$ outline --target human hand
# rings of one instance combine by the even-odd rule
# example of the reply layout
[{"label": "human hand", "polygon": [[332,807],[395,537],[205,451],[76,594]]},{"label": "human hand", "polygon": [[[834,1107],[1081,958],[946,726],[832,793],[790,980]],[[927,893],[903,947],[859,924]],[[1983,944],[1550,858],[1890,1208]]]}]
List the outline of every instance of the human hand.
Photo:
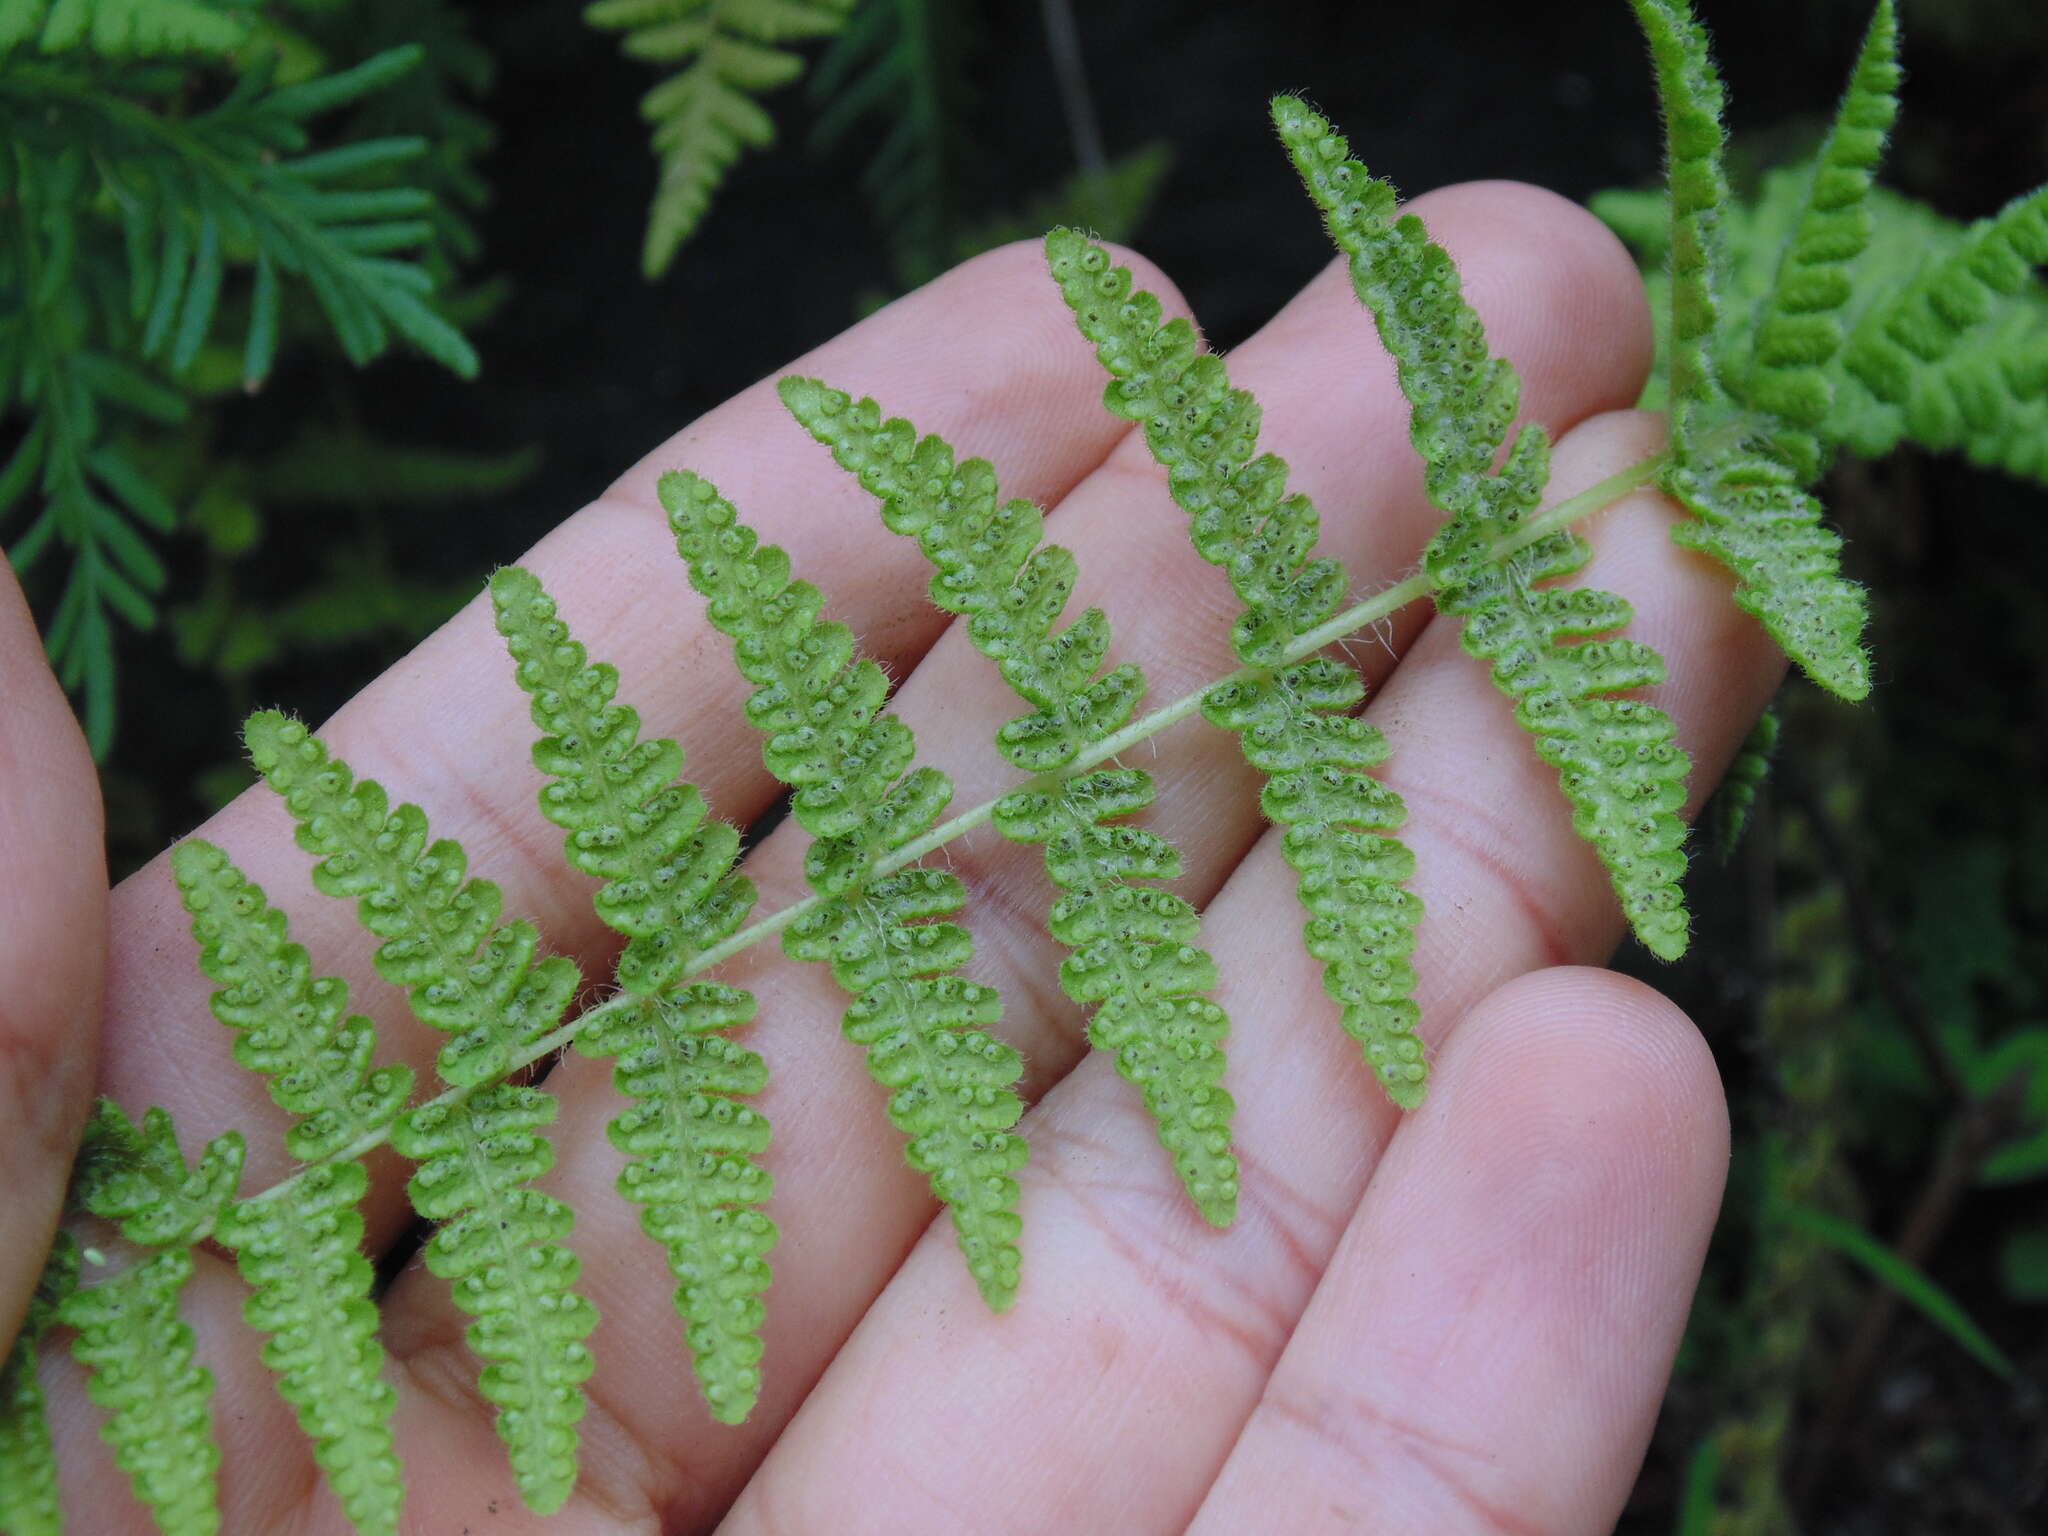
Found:
[{"label": "human hand", "polygon": [[[726,969],[762,1003],[747,1042],[769,1059],[779,1229],[760,1405],[742,1428],[712,1424],[694,1389],[662,1255],[615,1193],[610,1071],[571,1055],[548,1080],[562,1105],[548,1190],[577,1208],[583,1291],[600,1309],[581,1484],[552,1524],[520,1508],[445,1283],[409,1266],[383,1301],[413,1530],[844,1530],[1599,1531],[1610,1526],[1633,1479],[1684,1319],[1726,1170],[1726,1119],[1711,1058],[1687,1021],[1655,992],[1597,969],[1622,929],[1605,876],[1501,696],[1446,623],[1409,611],[1380,645],[1357,646],[1420,866],[1422,1010],[1437,1069],[1426,1107],[1403,1118],[1386,1104],[1300,947],[1294,886],[1233,740],[1193,722],[1158,740],[1171,761],[1149,821],[1178,843],[1224,981],[1243,1189],[1238,1225],[1219,1234],[1191,1210],[1135,1096],[1082,1041],[1079,1012],[1058,989],[1040,852],[980,831],[946,851],[969,888],[976,974],[1009,999],[1001,1033],[1026,1053],[1025,1283],[1011,1313],[986,1313],[859,1060],[833,1026],[845,1003],[826,972],[753,949]],[[902,682],[897,705],[966,805],[1014,780],[987,744],[1015,702],[923,594],[922,557],[877,528],[871,500],[795,427],[763,383],[689,427],[524,558],[657,734],[676,735],[716,813],[746,824],[778,796],[738,711],[746,690],[676,561],[652,486],[664,468],[696,468],[828,587],[832,608]],[[1228,584],[1197,557],[1144,445],[1099,406],[1102,378],[1031,247],[971,262],[796,364],[995,461],[1007,491],[1052,508],[1048,533],[1080,556],[1082,585],[1166,699],[1230,671]],[[1633,266],[1601,227],[1549,194],[1501,185],[1452,188],[1413,205],[1458,260],[1496,348],[1523,371],[1525,411],[1557,433],[1555,500],[1656,450],[1655,420],[1627,412],[1648,362],[1648,324]],[[481,599],[350,703],[322,733],[358,769],[422,804],[553,943],[599,974],[612,946],[535,805],[526,707]],[[1410,569],[1433,524],[1390,369],[1339,268],[1329,270],[1232,359],[1233,378],[1266,405],[1265,438],[1323,510],[1326,548],[1373,582]],[[132,1109],[162,1102],[189,1136],[248,1128],[251,1189],[285,1174],[278,1112],[209,1014],[185,915],[161,860],[115,891],[99,1088]],[[1645,491],[1601,516],[1587,581],[1631,596],[1643,640],[1704,659],[1655,692],[1698,765],[1696,807],[1777,681],[1776,654],[1706,563],[1671,546],[1664,503]],[[218,1388],[225,1530],[341,1529],[341,1517],[238,1317],[242,1289],[226,1262],[205,1261],[184,1300]],[[440,1042],[375,975],[349,910],[311,894],[283,809],[259,788],[205,827],[292,916],[294,932],[379,1023],[384,1057],[426,1065]],[[85,975],[36,984],[97,897],[54,883],[35,916],[52,936],[0,950],[14,1034],[72,1045]],[[66,1506],[78,1531],[148,1528],[99,1447],[77,1369],[45,1348]],[[18,1316],[71,1144],[20,1116],[0,1130],[31,1198],[11,1220],[0,1319]],[[16,819],[6,882],[89,831],[82,806]],[[785,825],[748,861],[768,911],[801,894],[802,834]],[[386,1154],[365,1209],[374,1253],[404,1238],[403,1169]],[[0,721],[9,740],[52,736],[47,698]],[[75,1129],[85,1078],[48,1092]]]}]

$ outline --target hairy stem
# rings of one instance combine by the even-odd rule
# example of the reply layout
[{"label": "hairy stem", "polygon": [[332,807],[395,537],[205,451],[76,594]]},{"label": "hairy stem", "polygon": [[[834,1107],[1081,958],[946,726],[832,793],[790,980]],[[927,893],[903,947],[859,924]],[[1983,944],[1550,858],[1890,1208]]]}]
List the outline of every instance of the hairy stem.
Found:
[{"label": "hairy stem", "polygon": [[[1050,787],[1089,771],[1198,712],[1205,694],[1225,682],[1264,678],[1390,616],[1432,592],[1433,582],[1420,572],[1347,609],[1295,641],[1271,667],[1245,667],[1150,712],[1098,743],[1063,767],[1013,787],[1006,794],[1031,785]],[[1502,559],[1554,532],[1602,510],[1631,491],[1653,481],[1670,460],[1666,453],[1638,462],[1548,509],[1494,545],[1494,559]],[[516,1053],[506,1068],[507,1077],[567,1047],[581,1031],[627,1012],[656,1005],[653,997],[624,992],[592,1008]],[[738,931],[703,953],[678,977],[678,983],[702,973],[784,929],[817,906],[822,899],[814,894],[784,907]],[[999,795],[951,818],[877,863],[869,876],[875,880],[907,866],[991,819]],[[372,1131],[250,1198],[266,1202],[278,1199],[318,1167],[361,1158],[389,1139],[389,1125]],[[427,1103],[454,1106],[504,1078],[448,1089]]]}]

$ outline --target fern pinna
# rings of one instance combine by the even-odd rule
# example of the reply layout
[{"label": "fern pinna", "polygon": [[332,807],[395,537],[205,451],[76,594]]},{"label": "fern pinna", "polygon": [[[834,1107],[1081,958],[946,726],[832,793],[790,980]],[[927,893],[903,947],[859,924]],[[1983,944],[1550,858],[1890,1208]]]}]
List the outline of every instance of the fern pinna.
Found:
[{"label": "fern pinna", "polygon": [[[1233,1104],[1221,1085],[1227,1017],[1205,994],[1215,983],[1215,963],[1197,946],[1199,915],[1171,891],[1133,881],[1176,879],[1181,857],[1162,837],[1138,827],[1107,825],[1152,803],[1154,783],[1143,769],[1100,768],[1046,780],[1008,795],[993,809],[994,826],[1013,841],[1044,843],[1047,873],[1060,891],[1048,928],[1071,951],[1061,970],[1061,983],[1074,1000],[1094,1007],[1088,1035],[1097,1047],[1114,1053],[1120,1073],[1138,1087],[1190,1196],[1209,1221],[1226,1226],[1234,1218],[1239,1175],[1228,1141]],[[969,636],[1033,710],[1002,727],[996,745],[1013,767],[1042,776],[1066,768],[1125,725],[1147,688],[1140,668],[1128,662],[1098,676],[1111,641],[1109,620],[1093,607],[1062,632],[1052,632],[1076,581],[1076,559],[1062,546],[1041,544],[1042,514],[1027,501],[1000,499],[994,468],[982,458],[956,463],[952,447],[899,418],[885,421],[873,400],[858,402],[818,381],[791,377],[778,388],[791,412],[880,502],[889,529],[916,538],[937,570],[929,591],[940,609],[967,616]]]},{"label": "fern pinna", "polygon": [[[193,838],[171,860],[237,1061],[268,1078],[297,1172],[241,1199],[242,1133],[227,1129],[188,1162],[163,1111],[98,1110],[72,1182],[79,1229],[61,1234],[0,1376],[0,1528],[24,1536],[59,1530],[54,1462],[34,1350],[52,1328],[69,1328],[117,1460],[166,1532],[218,1529],[209,1377],[178,1305],[203,1240],[231,1249],[250,1291],[244,1310],[350,1521],[364,1533],[398,1529],[402,1491],[361,1217],[368,1153],[386,1142],[413,1161],[412,1206],[437,1223],[426,1263],[453,1284],[522,1496],[547,1511],[571,1495],[594,1310],[576,1294],[571,1211],[542,1191],[554,1099],[517,1076],[568,1046],[614,1061],[621,1191],[665,1254],[703,1395],[716,1419],[741,1421],[759,1396],[772,1223],[764,1061],[734,1039],[756,1000],[707,973],[774,933],[792,957],[826,962],[853,997],[843,1016],[955,1230],[982,1296],[1001,1309],[1019,1292],[1020,1057],[994,1034],[1001,999],[974,976],[959,879],[918,861],[980,824],[1044,848],[1065,985],[1144,1102],[1202,1214],[1228,1222],[1238,1187],[1214,972],[1167,841],[1136,823],[1155,786],[1118,756],[1195,713],[1237,736],[1298,879],[1308,952],[1386,1092],[1412,1105],[1426,1085],[1411,959],[1422,918],[1398,795],[1372,775],[1391,746],[1359,709],[1365,685],[1328,647],[1415,601],[1431,599],[1513,702],[1647,947],[1668,958],[1684,949],[1683,758],[1667,716],[1636,693],[1665,675],[1616,595],[1553,584],[1587,559],[1573,522],[1655,479],[1687,510],[1676,537],[1733,570],[1734,593],[1819,683],[1851,697],[1868,687],[1862,604],[1807,488],[1837,451],[1879,452],[1906,438],[2041,477],[2048,298],[2031,269],[2048,254],[2048,190],[1966,229],[1876,190],[1870,181],[1894,111],[1896,19],[1879,4],[1835,126],[1811,169],[1772,176],[1754,205],[1732,200],[1721,167],[1720,89],[1700,31],[1678,0],[1634,0],[1657,65],[1669,136],[1667,193],[1604,198],[1602,212],[1660,260],[1672,448],[1541,511],[1550,454],[1539,427],[1514,434],[1518,379],[1489,348],[1451,260],[1321,116],[1290,96],[1272,103],[1280,136],[1393,360],[1429,498],[1446,515],[1413,574],[1362,600],[1337,562],[1317,555],[1318,512],[1259,443],[1260,408],[1104,247],[1069,229],[1047,238],[1050,277],[1109,374],[1108,408],[1138,426],[1204,558],[1222,569],[1243,608],[1231,631],[1238,671],[1136,718],[1145,680],[1112,658],[1109,619],[1093,608],[1059,628],[1077,570],[1029,502],[1001,499],[993,467],[814,379],[784,380],[783,400],[937,568],[929,589],[1029,706],[996,736],[1020,783],[942,823],[952,791],[886,706],[889,680],[706,480],[677,471],[659,486],[680,553],[753,691],[746,711],[806,833],[809,896],[758,919],[738,835],[681,779],[682,747],[652,738],[528,572],[499,571],[490,598],[536,727],[540,806],[622,945],[609,995],[568,1016],[581,982],[448,841],[280,714],[249,721],[249,754],[294,814],[320,890],[352,902],[419,1019],[445,1034],[438,1092],[416,1103],[409,1069],[377,1063],[374,1033],[222,851]],[[1762,724],[1724,802],[1731,827],[1755,792],[1776,728]]]}]

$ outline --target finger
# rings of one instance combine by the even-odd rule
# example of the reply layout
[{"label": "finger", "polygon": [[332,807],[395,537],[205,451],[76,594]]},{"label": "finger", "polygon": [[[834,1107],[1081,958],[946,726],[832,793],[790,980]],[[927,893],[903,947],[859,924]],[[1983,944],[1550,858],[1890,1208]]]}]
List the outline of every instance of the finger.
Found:
[{"label": "finger", "polygon": [[[1238,1226],[1216,1235],[1190,1211],[1129,1087],[1098,1057],[1065,1078],[1026,1122],[1034,1148],[1023,1212],[1033,1245],[1033,1271],[1013,1314],[990,1320],[976,1310],[936,1228],[873,1306],[749,1489],[733,1528],[746,1533],[764,1508],[789,1527],[824,1514],[813,1492],[831,1488],[844,1507],[894,1510],[908,1489],[938,1508],[1001,1510],[1004,1488],[1057,1473],[1063,1517],[1074,1527],[1178,1528],[1227,1455],[1399,1121],[1336,1023],[1317,965],[1301,951],[1293,875],[1269,833],[1205,912],[1204,932],[1224,980],[1217,997],[1233,1017],[1231,1078],[1242,1186]],[[1459,796],[1415,795],[1405,837],[1419,859],[1415,886],[1427,906],[1415,957],[1424,1035],[1433,1044],[1502,980],[1564,960],[1596,963],[1613,950],[1622,921],[1598,864],[1555,870],[1547,860],[1578,857],[1567,806],[1481,666],[1459,650],[1453,624],[1430,624],[1369,709],[1394,742],[1387,770],[1419,785],[1457,784]],[[1647,491],[1616,505],[1595,522],[1596,578],[1616,584],[1639,603],[1638,634],[1664,645],[1685,636],[1698,674],[1656,690],[1701,765],[1694,797],[1703,794],[1769,690],[1781,664],[1761,631],[1728,603],[1726,579],[1669,542],[1669,506]],[[1656,447],[1655,422],[1628,412],[1594,418],[1558,443],[1552,502],[1603,479]],[[1173,1433],[1158,1433],[1159,1404],[1173,1404]],[[1002,1453],[986,1436],[1002,1425]]]},{"label": "finger", "polygon": [[[688,462],[741,497],[765,532],[833,581],[834,614],[850,622],[888,666],[906,669],[940,627],[941,616],[902,597],[921,586],[915,547],[873,535],[865,492],[805,444],[765,382],[689,426],[523,558],[575,616],[594,654],[614,660],[650,734],[678,736],[692,755],[687,771],[719,814],[746,825],[776,796],[740,707],[747,689],[689,587],[652,489],[660,471]],[[501,884],[507,914],[534,917],[550,946],[578,957],[597,981],[614,945],[590,906],[595,883],[566,865],[559,833],[537,814],[538,776],[527,757],[534,730],[485,600],[479,599],[358,696],[323,729],[330,744],[360,772],[428,808],[436,833],[463,841],[475,872]],[[1121,428],[1101,410],[1094,360],[1071,345],[1071,327],[1032,247],[1015,247],[967,264],[822,347],[797,366],[876,376],[961,439],[1006,457],[1026,493],[1054,500],[1098,462]],[[105,1091],[133,1107],[162,1102],[191,1134],[232,1124],[250,1131],[249,1184],[260,1188],[286,1171],[279,1136],[286,1123],[256,1078],[232,1062],[230,1034],[211,1019],[190,933],[166,864],[159,858],[115,892]],[[425,1068],[441,1042],[375,974],[351,904],[313,895],[283,807],[259,785],[200,828],[262,884],[321,969],[349,980],[354,1006],[376,1020],[384,1056]],[[404,1217],[389,1160],[366,1207],[374,1250]]]},{"label": "finger", "polygon": [[1191,1531],[1207,1536],[1253,1529],[1308,1530],[1359,1520],[1390,1536],[1458,1530],[1597,1533],[1611,1530],[1636,1477],[1694,1292],[1728,1167],[1727,1112],[1710,1052],[1680,1010],[1646,987],[1607,972],[1563,968],[1520,977],[1479,1004],[1446,1048],[1430,1101],[1400,1129]]},{"label": "finger", "polygon": [[0,1190],[6,1191],[0,1246],[0,1341],[13,1340],[55,1229],[73,1151],[78,1144],[96,1070],[107,923],[107,886],[97,774],[63,693],[49,669],[33,620],[10,568],[0,562]]},{"label": "finger", "polygon": [[[776,1129],[774,1215],[784,1234],[770,1309],[765,1393],[748,1426],[711,1430],[690,1395],[672,1390],[688,1369],[659,1261],[613,1193],[621,1159],[595,1128],[618,1109],[605,1069],[572,1060],[550,1080],[563,1102],[562,1161],[551,1189],[585,1213],[576,1244],[589,1260],[583,1283],[606,1321],[592,1343],[599,1356],[661,1361],[660,1367],[594,1382],[610,1413],[677,1462],[671,1482],[713,1507],[730,1496],[925,1225],[931,1205],[924,1178],[906,1165],[857,1052],[831,1037],[845,1001],[823,969],[796,969],[771,952],[739,959],[724,974],[757,992],[762,1007],[749,1041],[773,1068],[761,1106]],[[1417,203],[1461,252],[1481,302],[1496,308],[1503,345],[1526,350],[1532,363],[1531,410],[1558,424],[1638,390],[1637,355],[1606,338],[1639,320],[1639,284],[1607,234],[1577,209],[1535,189],[1489,186],[1438,193]],[[1411,562],[1428,525],[1392,373],[1380,361],[1361,379],[1372,330],[1338,274],[1321,276],[1263,333],[1233,356],[1234,372],[1271,395],[1270,419],[1294,421],[1285,440],[1332,508],[1330,534],[1363,570],[1397,569]],[[1180,513],[1142,447],[1125,444],[1052,512],[1050,535],[1074,547],[1119,623],[1120,650],[1192,684],[1190,656],[1213,677],[1231,670],[1223,575],[1193,555]],[[1033,1092],[1065,1071],[1082,1049],[1078,1015],[1055,983],[1060,955],[1043,930],[1050,899],[1039,849],[987,840],[947,856],[970,882],[977,979],[993,978],[1009,1000],[1004,1032],[1025,1048]],[[999,723],[1018,708],[956,630],[941,638],[902,688],[896,708],[939,762],[958,770],[965,802],[1013,783],[988,745]],[[1195,785],[1153,816],[1189,844],[1191,870],[1182,893],[1203,900],[1260,831],[1255,787],[1225,737],[1181,739],[1182,765],[1161,778]],[[391,1334],[399,1353],[456,1395],[470,1391],[461,1320],[429,1281],[395,1291]],[[802,834],[785,828],[749,863],[770,907],[801,893]],[[856,391],[873,387],[864,376],[824,375]],[[1144,600],[1114,600],[1115,586]]]}]

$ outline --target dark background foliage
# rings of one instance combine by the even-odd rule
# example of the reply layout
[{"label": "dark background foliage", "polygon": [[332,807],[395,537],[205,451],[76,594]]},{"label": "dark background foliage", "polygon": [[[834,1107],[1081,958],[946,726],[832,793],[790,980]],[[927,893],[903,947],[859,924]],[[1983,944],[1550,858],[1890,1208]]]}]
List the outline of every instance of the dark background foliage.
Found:
[{"label": "dark background foliage", "polygon": [[[1788,1529],[1781,1485],[1805,1530],[1848,1533],[2041,1530],[2048,1515],[2048,1428],[2038,1384],[2048,1373],[2048,1232],[2038,1176],[1985,1183],[1986,1166],[2039,1130],[2048,1059],[2048,820],[2039,804],[2048,731],[2048,526],[2042,492],[1909,453],[1838,472],[1831,499],[1878,600],[1879,693],[1859,712],[1796,694],[1787,702],[1788,762],[1736,862],[1700,868],[1697,958],[1654,976],[1694,1011],[1719,1053],[1735,1105],[1739,1152],[1726,1220],[1627,1531]],[[423,361],[393,356],[362,377],[315,352],[289,353],[263,394],[222,409],[217,450],[261,453],[316,400],[332,419],[388,443],[442,454],[458,496],[436,496],[431,475],[389,495],[332,459],[239,561],[237,592],[324,592],[278,646],[210,671],[148,637],[124,636],[120,732],[107,772],[117,865],[145,859],[240,783],[231,745],[243,710],[274,701],[320,719],[476,585],[690,418],[844,326],[901,268],[858,175],[880,127],[858,123],[827,152],[803,147],[818,110],[799,87],[771,99],[785,143],[742,163],[699,234],[659,284],[636,276],[651,162],[634,103],[652,78],[560,0],[449,6],[479,47],[462,84],[496,141],[475,167],[491,191],[465,278],[499,300],[474,332],[484,371],[467,386]],[[1658,155],[1649,77],[1625,6],[1441,0],[1417,8],[1322,0],[1131,0],[1079,8],[1079,34],[1109,152],[1165,139],[1177,163],[1138,241],[1178,281],[1220,345],[1242,340],[1327,258],[1321,235],[1269,140],[1262,103],[1276,89],[1306,89],[1377,168],[1412,192],[1471,177],[1522,177],[1576,198],[1654,176]],[[1966,218],[2048,179],[2048,27],[2026,5],[1929,2],[1905,7],[1909,78],[1890,182]],[[964,4],[951,85],[964,106],[951,215],[964,221],[1016,208],[1074,168],[1037,5]],[[1830,110],[1868,10],[1863,0],[1722,0],[1704,5],[1733,94],[1735,129],[1755,162],[1798,151]],[[1890,1314],[1869,1272],[1770,1215],[1789,1198],[1858,1225],[1914,1258],[2017,1363],[2001,1378],[1915,1308]],[[196,531],[174,541],[169,601],[196,603],[214,558]],[[340,622],[369,603],[378,623]]]}]

